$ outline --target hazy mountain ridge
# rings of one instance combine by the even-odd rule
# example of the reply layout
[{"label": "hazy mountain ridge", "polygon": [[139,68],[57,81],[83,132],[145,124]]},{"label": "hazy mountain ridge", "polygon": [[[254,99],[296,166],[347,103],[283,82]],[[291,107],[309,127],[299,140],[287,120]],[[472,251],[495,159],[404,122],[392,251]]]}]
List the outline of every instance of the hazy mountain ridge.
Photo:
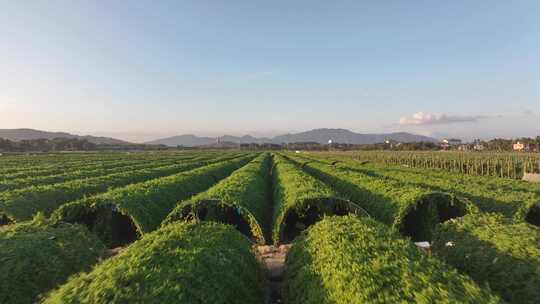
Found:
[{"label": "hazy mountain ridge", "polygon": [[[401,142],[416,142],[420,141],[437,142],[434,138],[403,132],[383,134],[365,134],[357,133],[344,129],[334,129],[324,128],[322,129],[316,129],[304,132],[287,134],[276,136],[272,138],[263,137],[259,138],[248,135],[239,137],[239,136],[226,135],[219,137],[220,143],[256,143],[260,144],[267,143],[280,144],[298,142],[315,142],[324,144],[331,140],[336,143],[361,144],[371,144],[384,142],[386,140],[393,140]],[[0,129],[0,137],[14,141],[41,139],[70,138],[84,139],[96,144],[123,145],[128,145],[132,143],[109,137],[100,137],[87,135],[85,136],[76,135],[64,132],[51,132],[32,129]],[[201,137],[191,134],[185,134],[146,142],[145,144],[159,145],[159,144],[173,147],[180,146],[190,147],[214,145],[218,143],[217,137]]]},{"label": "hazy mountain ridge", "polygon": [[[401,142],[417,142],[421,141],[434,142],[438,140],[433,138],[404,132],[391,133],[385,134],[365,134],[357,133],[344,129],[331,129],[325,128],[323,129],[316,129],[300,133],[280,135],[272,138],[258,138],[248,135],[240,137],[228,135],[219,137],[219,142],[246,143],[272,143],[277,144],[299,142],[315,142],[324,144],[331,140],[336,143],[361,144],[368,144],[381,143],[387,140],[393,140]],[[182,146],[189,147],[206,145],[210,145],[218,142],[218,138],[207,137],[200,137],[193,135],[181,135],[150,141],[145,144],[161,144],[169,146]]]},{"label": "hazy mountain ridge", "polygon": [[168,146],[176,146],[180,145],[188,147],[206,145],[218,142],[216,138],[206,137],[200,137],[190,134],[185,134],[187,135],[182,135],[169,137],[161,139],[145,142],[145,144],[156,144],[154,145],[162,144]]},{"label": "hazy mountain ridge", "polygon": [[122,145],[131,144],[131,143],[121,140],[108,137],[100,137],[87,135],[83,136],[76,135],[64,132],[51,132],[32,129],[26,129],[23,128],[19,129],[0,129],[0,138],[9,139],[7,140],[16,141],[42,139],[67,138],[74,138],[84,140],[96,144]]}]

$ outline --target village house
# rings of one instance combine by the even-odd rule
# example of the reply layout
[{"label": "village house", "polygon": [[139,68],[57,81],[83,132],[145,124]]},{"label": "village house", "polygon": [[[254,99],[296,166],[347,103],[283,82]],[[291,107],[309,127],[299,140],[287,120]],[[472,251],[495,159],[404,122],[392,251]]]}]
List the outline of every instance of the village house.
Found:
[{"label": "village house", "polygon": [[480,139],[476,139],[475,141],[474,139],[473,146],[473,150],[476,151],[483,151],[485,150],[485,146],[483,145],[481,140]]},{"label": "village house", "polygon": [[485,146],[484,145],[480,143],[476,143],[475,145],[474,143],[473,149],[476,151],[483,151],[485,150]]},{"label": "village house", "polygon": [[519,141],[513,144],[513,150],[516,151],[528,151],[529,149],[529,144],[523,143]]},{"label": "village house", "polygon": [[399,142],[391,139],[387,139],[386,141],[385,139],[385,143],[387,146],[388,144],[391,149],[395,147],[398,147],[402,144]]},{"label": "village house", "polygon": [[451,147],[455,147],[461,145],[462,143],[463,142],[459,139],[444,139],[440,144],[440,146],[441,148],[447,150],[445,149],[450,149]]}]

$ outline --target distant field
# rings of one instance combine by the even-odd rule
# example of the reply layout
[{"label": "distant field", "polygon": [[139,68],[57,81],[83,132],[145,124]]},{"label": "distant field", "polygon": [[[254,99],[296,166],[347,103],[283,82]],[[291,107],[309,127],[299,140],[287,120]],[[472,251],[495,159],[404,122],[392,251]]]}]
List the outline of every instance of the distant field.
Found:
[{"label": "distant field", "polygon": [[[540,156],[532,154],[378,152],[314,153],[222,151],[185,152],[91,153],[0,156],[0,282],[0,303],[121,303],[144,302],[175,303],[384,303],[410,302],[497,303],[540,303],[540,185],[517,180],[526,172],[540,172]],[[413,243],[428,242],[431,247],[420,249]]]},{"label": "distant field", "polygon": [[330,156],[338,159],[345,158],[349,158],[364,161],[369,161],[394,165],[403,165],[416,168],[439,169],[471,175],[478,175],[517,179],[521,179],[525,173],[540,173],[540,153],[502,152],[503,153],[491,152],[468,152],[446,151],[429,152],[419,151],[356,151],[352,152],[325,152],[321,154],[326,157]]}]

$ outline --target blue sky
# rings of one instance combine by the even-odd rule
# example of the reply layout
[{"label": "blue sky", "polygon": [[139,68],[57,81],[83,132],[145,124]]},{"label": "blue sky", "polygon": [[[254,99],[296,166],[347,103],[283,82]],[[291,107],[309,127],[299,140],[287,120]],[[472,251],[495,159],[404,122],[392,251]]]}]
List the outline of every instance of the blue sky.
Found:
[{"label": "blue sky", "polygon": [[138,141],[183,133],[204,135],[237,134],[272,135],[321,127],[347,128],[359,132],[408,131],[428,135],[465,137],[522,136],[540,136],[540,1],[176,1],[76,1],[0,1],[0,128],[26,127],[113,136]]}]

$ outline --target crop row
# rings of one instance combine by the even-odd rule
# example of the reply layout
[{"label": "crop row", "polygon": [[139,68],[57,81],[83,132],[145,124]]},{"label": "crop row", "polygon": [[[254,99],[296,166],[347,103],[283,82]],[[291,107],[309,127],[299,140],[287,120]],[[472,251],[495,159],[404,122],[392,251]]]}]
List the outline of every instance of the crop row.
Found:
[{"label": "crop row", "polygon": [[281,155],[278,154],[274,156],[274,163],[272,171],[273,182],[274,218],[272,233],[273,239],[275,244],[292,241],[300,232],[326,215],[331,215],[335,214],[342,215],[350,213],[366,216],[367,212],[343,196],[339,194],[326,184],[319,180],[311,176],[302,170],[296,165]]},{"label": "crop row", "polygon": [[435,228],[432,256],[423,254],[411,243],[404,240],[385,226],[366,218],[328,218],[315,225],[308,232],[297,239],[287,259],[286,295],[288,303],[444,303],[520,303],[531,304],[540,302],[540,235],[537,228],[523,223],[511,223],[500,215],[486,214],[470,214],[458,219],[448,221]]},{"label": "crop row", "polygon": [[158,157],[150,155],[146,157],[142,157],[108,160],[94,160],[90,161],[64,162],[50,166],[45,166],[41,165],[34,167],[29,167],[19,166],[10,173],[7,173],[0,175],[0,179],[7,180],[40,176],[47,176],[67,173],[68,172],[78,170],[89,170],[103,168],[103,169],[112,168],[126,164],[135,164],[145,162],[150,162],[172,160],[188,160],[188,159],[200,156],[201,155],[186,155],[170,156],[166,155]]},{"label": "crop row", "polygon": [[[433,241],[432,249],[434,256],[457,268],[461,272],[469,275],[481,286],[488,286],[505,300],[514,303],[538,303],[540,296],[537,286],[540,282],[540,232],[537,227],[526,223],[512,221],[512,217],[489,212],[496,208],[490,209],[487,201],[482,207],[486,213],[480,215],[475,208],[468,208],[467,215],[446,221],[439,217],[443,224],[430,226],[429,240]],[[333,177],[339,179],[335,185],[342,191],[358,195],[356,201],[376,218],[386,222],[373,207],[362,204],[360,193],[378,194],[382,196],[390,196],[398,194],[394,199],[405,197],[404,189],[421,187],[427,189],[451,191],[455,189],[447,185],[455,185],[456,181],[446,179],[447,186],[433,187],[434,178],[427,172],[418,176],[407,174],[408,169],[395,169],[367,164],[351,166],[346,163],[323,163],[311,160],[306,163],[304,158],[295,157],[303,162],[303,169],[331,182]],[[463,184],[478,192],[487,190],[471,182]],[[372,197],[368,201],[386,206],[383,199],[378,201]],[[421,217],[413,223],[416,228],[422,227]],[[396,189],[381,187],[381,185],[392,185]],[[378,187],[370,187],[369,178],[375,186],[378,182]],[[525,202],[521,202],[523,208],[530,206]],[[503,183],[517,183],[504,179]],[[417,214],[425,218],[426,213]],[[444,177],[437,181],[443,183]],[[381,174],[385,169],[390,172]],[[339,183],[345,184],[339,188]]]},{"label": "crop row", "polygon": [[123,245],[132,241],[145,233],[155,230],[176,205],[180,201],[207,189],[247,163],[253,156],[247,155],[233,159],[220,161],[206,166],[168,176],[126,186],[108,191],[99,195],[95,195],[65,204],[56,210],[51,217],[54,221],[61,222],[83,223],[90,227],[103,240],[112,247]]},{"label": "crop row", "polygon": [[[304,172],[301,168],[279,154],[273,155],[272,167],[270,169],[270,158],[267,154],[263,154],[229,176],[208,190],[178,204],[177,208],[165,219],[163,226],[178,220],[209,220],[234,225],[240,231],[258,243],[264,244],[266,235],[269,242],[271,238],[275,244],[290,242],[305,229],[322,218],[326,215],[343,215],[351,213],[367,217],[366,211],[338,194],[322,182]],[[273,189],[272,197],[274,202],[269,203],[270,191],[270,185]]]},{"label": "crop row", "polygon": [[[132,160],[155,160],[167,158],[178,158],[201,155],[201,153],[188,152],[176,153],[166,153],[162,152],[156,153],[147,152],[127,153],[96,153],[92,154],[86,153],[62,154],[62,153],[45,156],[22,155],[12,157],[8,156],[4,156],[0,157],[0,163],[2,166],[0,169],[0,175],[6,171],[29,170],[38,170],[41,168],[53,168],[59,166],[71,166],[82,165],[90,163],[109,162]],[[216,154],[216,152],[208,151],[203,154]],[[9,161],[10,157],[14,161]]]},{"label": "crop row", "polygon": [[[424,303],[431,302],[470,303],[502,303],[500,297],[512,303],[538,303],[539,261],[538,248],[530,245],[536,240],[527,226],[520,227],[518,236],[528,236],[512,246],[508,239],[515,235],[515,226],[505,226],[500,219],[464,217],[462,222],[448,222],[437,231],[433,257],[426,255],[386,226],[366,217],[343,216],[324,218],[296,240],[287,259],[287,271],[284,284],[287,303]],[[262,303],[264,280],[249,241],[231,226],[219,224],[190,222],[173,222],[145,236],[114,258],[99,264],[92,271],[73,276],[66,284],[46,295],[44,303],[118,303],[156,300],[160,302],[177,301],[191,303]],[[54,265],[45,262],[50,256],[42,254],[31,259],[39,260],[41,264],[27,260],[13,259],[14,255],[2,254],[4,258],[3,269],[10,282],[24,282],[23,288],[17,284],[19,294],[3,289],[0,297],[10,303],[31,302],[29,298],[52,288],[33,276],[32,265],[40,267],[46,282],[61,283],[67,278],[72,260],[59,260],[66,264]],[[44,231],[37,236],[41,247],[60,256],[67,256],[80,262],[73,267],[83,271],[104,254],[102,245],[76,225],[60,224],[64,235],[78,235],[68,240],[59,233],[58,227],[42,227]],[[13,229],[0,231],[0,241],[28,238],[36,233],[35,229]],[[8,246],[1,246],[3,253],[17,250],[19,255],[38,249],[33,242],[13,243]],[[85,246],[96,249],[79,257],[76,251],[85,252]],[[447,265],[455,265],[461,272],[470,274],[476,282]],[[507,251],[505,255],[498,253],[494,245]],[[60,271],[60,278],[55,277],[55,271]]]},{"label": "crop row", "polygon": [[[110,247],[126,244],[142,236],[145,241],[147,233],[155,229],[169,211],[170,214],[163,224],[160,234],[168,225],[181,219],[190,220],[177,214],[191,203],[200,212],[189,212],[198,216],[198,220],[217,221],[233,224],[244,233],[260,243],[264,242],[262,230],[271,219],[266,217],[270,212],[269,194],[271,185],[270,172],[271,160],[269,154],[263,154],[247,163],[253,157],[247,156],[217,163],[175,175],[156,179],[111,190],[107,192],[62,205],[51,217],[53,225],[62,225],[66,222],[79,223],[83,224],[95,232],[102,241]],[[309,177],[288,160],[281,159],[280,163],[275,163],[273,171],[279,170],[281,176],[299,174]],[[201,216],[201,206],[205,206],[207,197],[220,202],[225,208],[209,206],[208,210],[217,211],[214,218]],[[64,275],[60,278],[47,278],[59,284],[70,274],[82,270],[86,264],[82,263],[81,268],[73,267],[69,270],[61,268]],[[12,276],[28,290],[33,281],[28,279],[22,281],[18,279],[26,276],[13,269]],[[247,230],[242,230],[239,224],[237,213],[252,224]],[[218,181],[220,181],[208,190],[189,199],[190,195],[203,191]],[[253,290],[260,300],[261,290]],[[211,298],[217,294],[206,291],[207,296]],[[246,248],[254,260],[249,244]],[[175,205],[182,206],[171,212]],[[43,266],[43,271],[48,273],[48,268]],[[48,288],[35,289],[42,292]],[[324,192],[326,196],[333,194],[329,192]],[[305,187],[304,192],[309,192],[309,188]],[[28,248],[37,251],[38,247]],[[324,186],[319,182],[316,186]],[[8,227],[25,224],[15,224]],[[255,272],[250,269],[250,275]],[[280,198],[276,202],[282,203]],[[233,283],[239,280],[234,278]]]},{"label": "crop row", "polygon": [[481,285],[487,285],[509,303],[540,303],[540,297],[540,236],[540,230],[536,227],[523,223],[513,223],[499,214],[473,214],[444,223],[438,227],[434,234],[432,250],[434,256],[453,266],[461,272],[467,274]]},{"label": "crop row", "polygon": [[18,222],[31,219],[33,215],[40,211],[48,215],[62,204],[91,195],[106,191],[111,188],[119,187],[173,174],[203,166],[209,162],[216,162],[236,157],[236,155],[226,155],[220,158],[209,158],[202,156],[198,159],[194,159],[183,164],[177,164],[118,173],[97,177],[71,181],[50,185],[45,185],[32,187],[10,191],[0,193],[0,220],[14,222]]},{"label": "crop row", "polygon": [[413,186],[428,188],[438,191],[454,193],[471,201],[483,212],[498,212],[509,218],[513,218],[517,221],[526,221],[534,225],[540,226],[540,187],[529,183],[504,179],[475,176],[470,176],[454,173],[430,170],[407,168],[396,166],[385,166],[348,160],[336,162],[336,159],[310,156],[301,157],[306,161],[313,160],[334,163],[333,167],[383,179],[387,179]]},{"label": "crop row", "polygon": [[0,227],[0,288],[0,303],[35,303],[38,296],[42,293],[55,288],[66,280],[72,274],[76,272],[90,270],[92,265],[96,264],[105,255],[106,247],[97,237],[89,232],[84,226],[65,224],[51,225],[42,215],[37,217],[33,221]]},{"label": "crop row", "polygon": [[266,244],[264,232],[270,224],[268,216],[271,212],[269,175],[270,175],[271,158],[268,153],[264,153],[213,187],[185,201],[179,203],[175,209],[168,215],[162,225],[166,225],[175,221],[194,219],[200,221],[205,220],[216,221],[232,225],[259,244]]},{"label": "crop row", "polygon": [[176,159],[172,160],[159,160],[150,162],[146,161],[117,162],[105,165],[86,167],[78,167],[60,174],[50,175],[43,175],[35,174],[29,177],[22,178],[6,179],[0,182],[0,192],[10,190],[19,189],[32,186],[54,184],[79,179],[95,177],[122,172],[153,167],[168,165],[181,162],[181,159]]},{"label": "crop row", "polygon": [[56,153],[54,154],[46,154],[6,155],[2,155],[0,158],[0,162],[3,166],[3,168],[14,167],[22,165],[43,165],[66,162],[90,160],[98,160],[121,159],[126,157],[120,153]]},{"label": "crop row", "polygon": [[422,253],[411,243],[401,238],[385,226],[370,219],[361,219],[350,217],[333,217],[320,222],[297,240],[287,258],[286,295],[286,302],[292,304],[345,303],[359,304],[364,303],[500,303],[501,301],[487,289],[482,289],[468,277],[458,274],[456,270],[433,258]]},{"label": "crop row", "polygon": [[[15,155],[2,155],[0,158],[0,164],[2,164],[1,172],[5,169],[17,169],[17,167],[32,167],[37,168],[37,166],[48,166],[66,163],[80,163],[94,161],[105,161],[125,159],[127,154],[119,153],[57,153],[55,154],[37,154]],[[135,155],[129,155],[131,159],[142,157],[146,157],[150,154],[139,153]]]},{"label": "crop row", "polygon": [[[350,303],[439,302],[498,303],[505,301],[520,303],[537,303],[540,299],[536,287],[540,281],[539,228],[523,223],[515,223],[498,215],[481,214],[475,204],[444,189],[418,183],[406,174],[397,172],[380,174],[377,170],[365,171],[366,167],[308,159],[291,154],[284,155],[263,153],[258,156],[243,154],[212,158],[212,164],[175,174],[128,185],[61,205],[53,214],[47,229],[69,226],[65,222],[84,224],[108,246],[123,246],[141,237],[116,257],[97,265],[92,271],[74,276],[64,285],[46,296],[46,303],[142,302],[146,301],[200,303],[263,303],[263,277],[248,239],[261,244],[272,240],[275,244],[294,242],[287,260],[286,290],[285,296],[288,303]],[[432,256],[425,255],[397,232],[417,240],[433,240]],[[64,276],[50,280],[60,285],[69,274],[85,270],[87,263],[67,270],[59,266]],[[26,275],[12,268],[12,276],[20,280]],[[29,279],[18,284],[30,287],[33,281]],[[511,278],[508,282],[499,282],[505,273]],[[26,251],[31,252],[38,249],[27,244]],[[46,286],[38,291],[42,293],[52,288]],[[8,228],[0,232],[0,241]],[[211,221],[232,225],[205,223]]]},{"label": "crop row", "polygon": [[251,243],[232,227],[214,223],[192,224],[181,224],[175,223],[148,235],[128,248],[118,256],[101,264],[88,273],[78,274],[57,290],[48,295],[44,303],[169,303],[256,304],[263,303],[263,285],[261,269],[251,249]]},{"label": "crop row", "polygon": [[471,175],[477,175],[516,179],[521,179],[525,173],[540,173],[540,156],[535,154],[517,153],[485,153],[429,152],[383,151],[361,151],[363,152],[334,154],[334,156],[342,158],[351,158],[362,161],[370,161],[382,163],[388,165],[406,165],[410,167],[429,169],[441,169],[447,171]]},{"label": "crop row", "polygon": [[[87,166],[98,166],[103,164],[107,164],[126,161],[127,160],[79,160],[75,161],[64,161],[56,163],[46,163],[48,164],[32,163],[18,164],[11,166],[4,165],[0,170],[0,175],[3,179],[18,178],[28,176],[33,173],[42,174],[44,175],[48,173],[55,174],[63,172],[72,168],[84,168]],[[131,158],[128,162],[133,162]],[[61,156],[59,159],[63,159]]]},{"label": "crop row", "polygon": [[475,210],[475,206],[465,199],[461,199],[453,194],[434,190],[427,187],[422,187],[387,178],[383,178],[348,169],[314,161],[306,161],[301,158],[290,156],[308,172],[330,185],[340,193],[361,206],[373,217],[416,241],[429,241],[432,235],[432,231],[437,224],[446,220],[464,215]]},{"label": "crop row", "polygon": [[[109,233],[114,227],[102,214],[116,214],[130,219],[130,223],[120,221],[120,231],[115,231],[119,237],[126,238],[125,224],[132,224],[137,227],[137,235],[149,232],[157,227],[178,201],[204,190],[248,162],[254,156],[243,154],[238,156],[217,158],[213,164],[182,173],[120,188],[95,196],[68,204],[53,214],[52,221],[37,225],[32,222],[10,225],[0,228],[0,239],[3,257],[1,271],[9,276],[14,284],[0,290],[0,299],[6,299],[10,303],[28,303],[39,294],[63,282],[70,274],[86,269],[104,255],[102,242],[95,243],[95,237],[89,243],[87,230],[78,225],[68,226],[67,221],[84,223],[88,228],[109,228]],[[96,249],[81,255],[80,264],[71,262],[72,251],[85,251],[90,247]],[[110,236],[94,229],[98,236],[110,246],[122,244],[112,244]],[[41,276],[30,276],[31,265],[37,266]],[[96,211],[96,223],[88,223],[89,215]],[[15,285],[24,296],[8,291]],[[31,239],[34,234],[40,238],[40,242],[25,241]],[[55,259],[55,263],[49,265],[43,262],[47,259]],[[31,255],[42,249],[46,250],[35,258]],[[62,246],[69,246],[66,252],[62,252]],[[78,242],[75,235],[81,238]],[[269,164],[266,157],[265,165]],[[38,235],[35,231],[42,231]],[[92,253],[92,258],[87,257]]]}]

